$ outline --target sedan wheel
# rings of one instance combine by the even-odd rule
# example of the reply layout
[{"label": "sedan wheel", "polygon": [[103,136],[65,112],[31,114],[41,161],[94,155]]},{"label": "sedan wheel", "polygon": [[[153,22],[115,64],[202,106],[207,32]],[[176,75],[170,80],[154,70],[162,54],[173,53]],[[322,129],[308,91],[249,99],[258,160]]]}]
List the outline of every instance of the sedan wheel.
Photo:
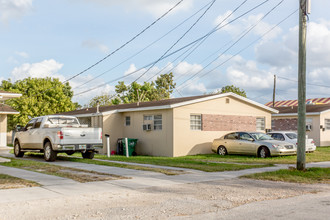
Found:
[{"label": "sedan wheel", "polygon": [[218,149],[218,154],[221,156],[225,156],[227,153],[227,151],[225,147],[224,146],[220,146]]},{"label": "sedan wheel", "polygon": [[270,156],[269,154],[269,150],[265,147],[262,147],[259,152],[259,157],[262,158],[266,158]]}]

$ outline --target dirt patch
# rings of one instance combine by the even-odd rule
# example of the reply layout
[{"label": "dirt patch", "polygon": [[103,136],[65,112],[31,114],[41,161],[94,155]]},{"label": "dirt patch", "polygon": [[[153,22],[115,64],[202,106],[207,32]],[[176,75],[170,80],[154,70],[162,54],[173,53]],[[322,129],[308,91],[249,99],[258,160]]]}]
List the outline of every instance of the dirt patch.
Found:
[{"label": "dirt patch", "polygon": [[18,178],[3,174],[0,174],[0,190],[3,189],[11,189],[18,188],[31,187],[40,186],[39,184],[32,181],[30,181]]}]

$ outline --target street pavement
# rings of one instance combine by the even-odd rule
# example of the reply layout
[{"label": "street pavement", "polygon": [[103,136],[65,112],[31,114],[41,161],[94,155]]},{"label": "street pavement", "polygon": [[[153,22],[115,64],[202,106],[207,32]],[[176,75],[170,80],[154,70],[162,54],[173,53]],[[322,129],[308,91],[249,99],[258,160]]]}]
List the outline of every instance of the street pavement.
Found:
[{"label": "street pavement", "polygon": [[[237,171],[217,172],[205,172],[187,169],[160,166],[163,168],[169,169],[184,170],[186,173],[179,175],[169,175],[153,172],[90,164],[64,161],[56,161],[51,164],[67,167],[103,173],[119,175],[127,178],[122,179],[94,182],[80,183],[70,179],[9,167],[2,166],[0,162],[0,173],[9,175],[37,182],[42,186],[38,187],[0,190],[0,205],[11,202],[18,202],[45,199],[60,198],[64,196],[79,195],[94,193],[112,192],[117,193],[124,192],[128,189],[138,190],[158,186],[169,186],[178,184],[195,183],[236,178],[242,175],[268,171],[274,171],[280,169],[286,168],[290,165],[279,165],[272,167],[249,169]],[[304,219],[305,214],[312,206],[314,214],[311,219],[325,219],[326,215],[330,214],[329,211],[321,212],[323,209],[329,210],[330,202],[330,192],[326,192],[321,194],[310,194],[286,199],[265,201],[252,203],[237,207],[231,211],[221,213],[221,219],[245,219],[247,215],[250,218],[260,219],[260,216],[274,216],[278,219],[287,219],[289,215],[293,219]],[[218,218],[220,213],[209,213],[201,216],[193,216],[192,219]],[[306,167],[330,167],[330,162],[309,163]],[[8,148],[0,148],[0,156],[9,157],[13,157],[13,154],[8,154]],[[281,212],[271,213],[280,208]],[[31,158],[43,162],[43,159]],[[159,167],[154,165],[146,165],[144,166]],[[270,204],[272,209],[267,208]],[[299,203],[304,204],[299,207]]]}]

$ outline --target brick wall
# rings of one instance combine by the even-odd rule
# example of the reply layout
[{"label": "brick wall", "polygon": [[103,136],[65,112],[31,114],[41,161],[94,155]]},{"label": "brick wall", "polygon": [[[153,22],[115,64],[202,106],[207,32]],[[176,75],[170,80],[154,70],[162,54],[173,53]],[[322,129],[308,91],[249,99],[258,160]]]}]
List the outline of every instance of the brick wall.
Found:
[{"label": "brick wall", "polygon": [[272,130],[277,131],[284,131],[293,130],[297,130],[297,120],[296,118],[294,119],[272,119]]},{"label": "brick wall", "polygon": [[256,117],[251,116],[247,116],[225,115],[203,114],[202,117],[202,130],[205,131],[255,131],[256,129]]}]

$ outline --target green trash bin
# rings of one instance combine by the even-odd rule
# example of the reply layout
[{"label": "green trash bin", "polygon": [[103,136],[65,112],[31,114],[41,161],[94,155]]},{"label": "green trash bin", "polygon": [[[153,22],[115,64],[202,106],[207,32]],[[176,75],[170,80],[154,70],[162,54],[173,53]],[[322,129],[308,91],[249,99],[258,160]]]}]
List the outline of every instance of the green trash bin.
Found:
[{"label": "green trash bin", "polygon": [[[128,146],[128,152],[129,156],[135,156],[137,155],[135,151],[135,147],[137,143],[138,139],[127,138]],[[122,139],[123,151],[123,155],[126,156],[126,145],[125,138]]]}]

